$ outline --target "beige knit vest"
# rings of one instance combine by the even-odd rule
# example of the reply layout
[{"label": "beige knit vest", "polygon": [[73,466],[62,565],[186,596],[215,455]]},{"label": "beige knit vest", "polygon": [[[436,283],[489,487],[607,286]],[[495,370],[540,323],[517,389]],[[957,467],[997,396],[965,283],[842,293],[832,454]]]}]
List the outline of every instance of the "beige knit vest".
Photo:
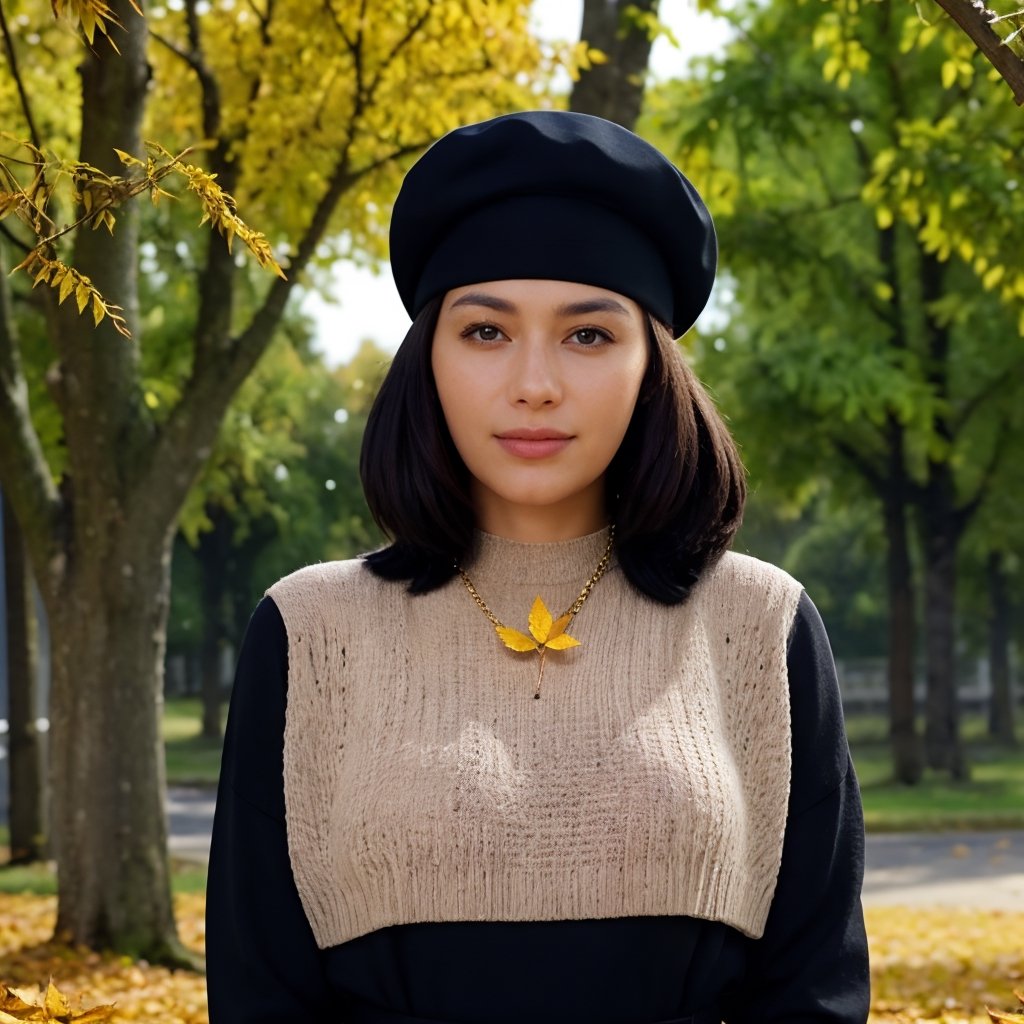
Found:
[{"label": "beige knit vest", "polygon": [[[787,639],[802,588],[781,570],[748,557],[727,553],[681,607],[666,607],[637,595],[614,562],[569,628],[582,646],[548,654],[541,700],[532,699],[539,655],[507,650],[457,578],[432,594],[412,598],[402,585],[378,580],[359,560],[311,565],[281,580],[267,591],[279,607],[288,631],[289,663],[284,769],[288,846],[297,889],[319,948],[327,948],[388,925],[417,922],[554,920],[685,914],[724,922],[755,938],[763,933],[779,869],[791,779]],[[604,532],[558,544],[523,544],[479,534],[477,555],[467,568],[482,597],[502,623],[525,631],[529,608],[538,593],[556,615],[570,605],[605,550]]]}]

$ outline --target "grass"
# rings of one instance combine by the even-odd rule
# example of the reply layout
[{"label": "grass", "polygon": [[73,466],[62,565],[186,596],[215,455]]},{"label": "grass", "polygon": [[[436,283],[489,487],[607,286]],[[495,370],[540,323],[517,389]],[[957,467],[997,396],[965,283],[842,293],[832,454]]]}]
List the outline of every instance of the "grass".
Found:
[{"label": "grass", "polygon": [[[56,895],[57,889],[56,873],[52,862],[43,862],[26,865],[8,865],[9,851],[6,847],[6,827],[0,835],[0,894],[30,894],[42,896]],[[206,866],[171,858],[171,887],[175,894],[205,893],[207,875]]]},{"label": "grass", "polygon": [[1024,734],[1020,737],[1021,749],[1014,751],[993,744],[985,735],[985,723],[981,715],[964,718],[962,733],[971,775],[969,782],[954,782],[936,772],[926,771],[920,783],[910,786],[894,782],[884,717],[866,716],[851,719],[847,724],[851,748],[861,787],[866,825],[869,831],[926,831],[1024,828]]},{"label": "grass", "polygon": [[221,741],[201,737],[201,702],[197,699],[175,699],[166,701],[163,732],[165,743],[167,778],[169,783],[177,785],[214,786],[218,779],[221,755]]}]

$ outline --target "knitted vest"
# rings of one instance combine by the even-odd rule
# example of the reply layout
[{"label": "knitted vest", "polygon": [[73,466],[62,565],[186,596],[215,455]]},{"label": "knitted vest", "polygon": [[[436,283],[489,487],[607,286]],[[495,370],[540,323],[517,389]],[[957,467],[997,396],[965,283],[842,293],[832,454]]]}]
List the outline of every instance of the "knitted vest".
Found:
[{"label": "knitted vest", "polygon": [[[701,580],[681,607],[667,607],[639,596],[614,562],[569,627],[582,646],[547,654],[541,699],[533,699],[539,655],[507,650],[458,578],[428,595],[411,597],[402,585],[377,579],[360,560],[309,565],[267,590],[281,611],[288,633],[289,667],[283,766],[288,844],[297,889],[318,945],[327,948],[388,925],[417,922],[555,920],[682,914],[722,921],[755,938],[762,935],[780,867],[790,782],[790,736],[787,643],[801,589],[784,571],[745,556],[728,554]],[[524,544],[479,534],[476,557],[467,568],[479,593],[502,623],[526,631],[529,608],[539,594],[556,616],[570,606],[605,550],[606,532],[556,544]]]}]

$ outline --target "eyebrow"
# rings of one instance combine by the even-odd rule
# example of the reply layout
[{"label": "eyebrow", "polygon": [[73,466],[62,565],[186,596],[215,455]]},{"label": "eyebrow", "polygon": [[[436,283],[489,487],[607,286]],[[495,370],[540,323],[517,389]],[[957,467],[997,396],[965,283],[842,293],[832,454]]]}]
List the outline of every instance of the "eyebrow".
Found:
[{"label": "eyebrow", "polygon": [[[555,315],[563,317],[576,316],[602,312],[612,313],[630,317],[630,312],[620,303],[614,299],[602,297],[564,304],[555,309]],[[480,306],[508,314],[514,314],[519,311],[513,302],[486,293],[472,292],[464,295],[453,302],[451,308],[469,305]]]}]

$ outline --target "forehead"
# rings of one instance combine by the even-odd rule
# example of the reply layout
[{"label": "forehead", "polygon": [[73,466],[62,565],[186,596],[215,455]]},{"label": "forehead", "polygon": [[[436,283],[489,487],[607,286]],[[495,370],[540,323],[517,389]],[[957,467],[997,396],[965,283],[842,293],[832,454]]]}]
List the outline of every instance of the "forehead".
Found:
[{"label": "forehead", "polygon": [[638,323],[643,322],[643,312],[636,302],[624,295],[601,287],[573,282],[542,279],[517,279],[481,282],[453,289],[446,293],[442,306],[442,314],[472,308],[486,308],[512,315],[574,316],[583,313],[606,313]]}]

